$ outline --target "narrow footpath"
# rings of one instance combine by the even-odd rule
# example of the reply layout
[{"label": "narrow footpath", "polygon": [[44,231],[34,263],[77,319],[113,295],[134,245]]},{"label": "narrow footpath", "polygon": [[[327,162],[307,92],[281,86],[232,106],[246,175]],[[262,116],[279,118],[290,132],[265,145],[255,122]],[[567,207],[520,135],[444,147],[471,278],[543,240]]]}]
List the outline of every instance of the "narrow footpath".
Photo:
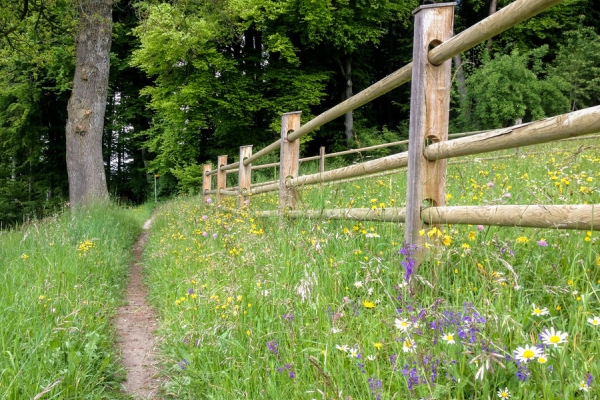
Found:
[{"label": "narrow footpath", "polygon": [[156,351],[158,342],[153,333],[157,327],[157,318],[155,312],[146,301],[147,291],[143,283],[141,259],[144,247],[148,237],[148,230],[152,220],[150,219],[144,225],[144,231],[138,238],[133,250],[134,258],[130,267],[130,279],[127,289],[126,304],[118,309],[115,322],[118,338],[118,344],[121,350],[122,363],[127,371],[127,378],[123,385],[123,391],[137,399],[155,399],[160,383],[157,366]]}]

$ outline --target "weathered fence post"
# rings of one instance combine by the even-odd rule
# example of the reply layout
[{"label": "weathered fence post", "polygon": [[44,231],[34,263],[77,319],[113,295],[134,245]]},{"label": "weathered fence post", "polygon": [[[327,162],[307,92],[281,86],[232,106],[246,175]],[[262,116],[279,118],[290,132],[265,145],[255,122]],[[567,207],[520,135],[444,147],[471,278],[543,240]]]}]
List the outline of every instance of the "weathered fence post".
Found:
[{"label": "weathered fence post", "polygon": [[428,162],[423,155],[426,140],[433,143],[448,140],[449,103],[451,84],[451,59],[438,66],[431,64],[428,59],[429,50],[452,37],[454,8],[456,3],[440,3],[442,4],[422,5],[412,12],[415,17],[412,79],[411,92],[409,138],[409,148],[405,234],[405,242],[410,245],[422,247],[422,242],[418,232],[424,227],[421,217],[421,207],[432,206],[445,206],[445,199],[446,162]]},{"label": "weathered fence post", "polygon": [[289,132],[296,130],[300,127],[300,119],[301,111],[286,113],[282,115],[281,132],[280,163],[279,196],[279,205],[278,209],[281,216],[286,209],[296,209],[296,189],[292,187],[287,188],[287,180],[298,177],[300,141],[298,139],[290,142],[287,137]]},{"label": "weathered fence post", "polygon": [[203,200],[206,201],[209,196],[209,195],[206,193],[212,189],[212,175],[207,175],[207,173],[211,171],[212,167],[212,164],[208,163],[203,165],[203,186],[202,190],[203,194]]},{"label": "weathered fence post", "polygon": [[320,147],[319,172],[321,173],[325,172],[325,148],[326,147],[322,146]]},{"label": "weathered fence post", "polygon": [[226,171],[222,170],[223,166],[227,165],[227,154],[222,156],[218,156],[217,167],[217,194],[216,199],[217,203],[221,203],[221,195],[220,190],[226,188]]},{"label": "weathered fence post", "polygon": [[243,207],[245,203],[249,201],[249,197],[251,184],[251,163],[245,166],[243,161],[252,155],[252,145],[240,147],[239,156],[238,188],[239,192],[238,206],[239,208]]}]

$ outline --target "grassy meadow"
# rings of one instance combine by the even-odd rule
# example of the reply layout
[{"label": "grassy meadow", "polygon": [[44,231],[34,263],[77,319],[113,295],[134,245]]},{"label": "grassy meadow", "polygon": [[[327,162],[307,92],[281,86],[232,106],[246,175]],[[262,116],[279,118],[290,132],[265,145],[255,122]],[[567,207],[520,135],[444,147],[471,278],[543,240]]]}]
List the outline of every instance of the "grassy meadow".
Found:
[{"label": "grassy meadow", "polygon": [[71,214],[67,211],[61,215],[24,225],[17,231],[4,231],[0,233],[0,305],[0,399],[14,400],[35,399],[126,399],[118,390],[124,375],[117,359],[112,322],[116,307],[120,306],[131,257],[131,248],[143,223],[151,215],[150,207],[128,210],[114,206],[101,206]]},{"label": "grassy meadow", "polygon": [[[200,197],[179,198],[158,208],[144,257],[151,300],[159,311],[164,373],[163,398],[198,399],[386,399],[597,398],[600,386],[600,252],[597,232],[457,225],[424,232],[430,243],[425,261],[406,283],[414,251],[403,247],[401,224],[352,221],[295,219],[280,225],[276,219],[257,218],[254,211],[276,208],[277,194],[252,196],[249,207],[237,210],[234,198],[218,206],[213,198],[204,203]],[[600,143],[596,140],[563,142],[521,149],[516,157],[513,150],[454,162],[448,166],[448,205],[509,204],[600,204]],[[337,185],[316,186],[300,190],[300,209],[367,207],[376,209],[404,205],[405,173],[400,173]],[[509,157],[486,160],[490,155]]]}]

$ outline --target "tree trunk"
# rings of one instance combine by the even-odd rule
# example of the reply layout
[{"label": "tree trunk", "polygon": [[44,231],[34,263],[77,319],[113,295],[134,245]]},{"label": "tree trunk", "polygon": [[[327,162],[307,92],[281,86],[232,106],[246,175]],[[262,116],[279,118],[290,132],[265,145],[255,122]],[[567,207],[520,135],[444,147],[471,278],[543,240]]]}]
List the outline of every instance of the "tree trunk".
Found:
[{"label": "tree trunk", "polygon": [[457,85],[459,93],[459,102],[461,110],[464,114],[467,121],[470,117],[468,101],[468,95],[465,76],[463,68],[462,58],[461,58],[460,54],[453,57],[453,61],[455,68],[455,72],[457,81]]},{"label": "tree trunk", "polygon": [[71,207],[88,203],[95,200],[108,200],[108,195],[102,150],[102,137],[107,98],[107,92],[110,62],[110,51],[112,31],[112,0],[82,0],[79,4],[79,29],[75,36],[76,48],[76,67],[71,97],[68,104],[68,118],[66,126],[66,156],[69,185],[69,194]]},{"label": "tree trunk", "polygon": [[[346,100],[353,96],[353,87],[351,71],[352,61],[351,56],[346,57],[346,63],[345,68],[340,61],[339,63],[346,86],[344,91],[342,93],[342,101]],[[353,110],[347,112],[344,117],[345,135],[348,146],[350,146],[352,142],[353,138]]]},{"label": "tree trunk", "polygon": [[[490,16],[496,12],[497,10],[497,0],[491,0],[489,8],[489,12],[488,15]],[[486,45],[488,52],[491,52],[493,44],[493,39],[491,38],[487,41]]]}]

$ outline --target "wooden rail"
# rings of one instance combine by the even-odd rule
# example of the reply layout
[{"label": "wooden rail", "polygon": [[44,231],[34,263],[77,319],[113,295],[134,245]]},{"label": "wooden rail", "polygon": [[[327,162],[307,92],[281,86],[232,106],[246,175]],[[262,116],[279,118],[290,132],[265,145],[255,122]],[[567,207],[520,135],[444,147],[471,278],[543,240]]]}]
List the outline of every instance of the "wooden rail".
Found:
[{"label": "wooden rail", "polygon": [[[241,150],[238,163],[226,164],[226,158],[220,157],[215,171],[209,165],[204,168],[203,194],[238,195],[242,206],[252,194],[279,191],[279,206],[277,211],[263,211],[256,214],[263,217],[318,218],[405,222],[405,242],[420,245],[419,230],[439,224],[471,224],[568,229],[600,230],[600,205],[531,205],[445,206],[445,193],[446,159],[575,138],[600,131],[600,106],[590,108],[503,129],[448,135],[450,59],[470,48],[562,1],[560,0],[517,0],[479,23],[452,37],[453,9],[454,3],[423,5],[415,10],[415,31],[413,61],[349,99],[326,111],[302,126],[299,122],[299,113],[286,113],[282,119],[281,139],[253,154],[251,149]],[[306,134],[411,80],[411,110],[408,151],[329,171],[324,171],[324,158],[354,153],[408,143],[403,141],[326,154],[322,148],[319,156],[299,158],[299,139]],[[303,210],[296,210],[296,190],[299,186],[348,180],[398,169],[408,167],[406,208]],[[280,166],[279,181],[250,184],[250,172],[257,169]],[[299,161],[321,160],[320,173],[298,176]],[[279,148],[281,162],[252,166],[253,162]],[[238,188],[224,188],[225,173],[236,171],[240,173]],[[217,188],[212,191],[211,176],[217,174]],[[447,141],[452,136],[461,138]]]}]

